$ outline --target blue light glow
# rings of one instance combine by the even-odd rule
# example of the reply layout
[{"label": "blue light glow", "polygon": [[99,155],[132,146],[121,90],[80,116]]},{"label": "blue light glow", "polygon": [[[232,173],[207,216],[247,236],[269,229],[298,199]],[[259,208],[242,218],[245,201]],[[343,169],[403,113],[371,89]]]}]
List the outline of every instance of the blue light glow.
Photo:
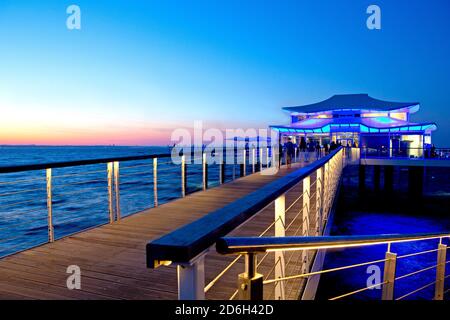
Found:
[{"label": "blue light glow", "polygon": [[369,131],[368,127],[364,125],[360,125],[360,131],[363,132],[369,132]]}]

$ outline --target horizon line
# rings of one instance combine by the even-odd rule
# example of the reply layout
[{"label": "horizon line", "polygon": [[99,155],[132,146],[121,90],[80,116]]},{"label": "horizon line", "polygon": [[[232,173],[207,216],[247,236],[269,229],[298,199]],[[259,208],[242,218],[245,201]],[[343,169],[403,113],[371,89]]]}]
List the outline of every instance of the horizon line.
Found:
[{"label": "horizon line", "polygon": [[94,144],[90,145],[74,144],[63,144],[59,145],[45,144],[0,144],[0,147],[167,147],[171,146],[169,144],[163,145],[132,145],[112,144]]}]

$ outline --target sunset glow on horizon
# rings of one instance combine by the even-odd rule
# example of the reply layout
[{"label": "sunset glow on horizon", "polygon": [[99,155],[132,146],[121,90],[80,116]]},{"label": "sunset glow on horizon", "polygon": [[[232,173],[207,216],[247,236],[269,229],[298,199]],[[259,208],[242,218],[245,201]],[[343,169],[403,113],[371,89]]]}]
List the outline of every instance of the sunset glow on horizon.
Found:
[{"label": "sunset glow on horizon", "polygon": [[421,113],[411,121],[436,120],[438,129],[433,137],[435,143],[443,145],[450,132],[448,125],[450,98],[446,84],[450,82],[450,44],[441,40],[449,37],[450,23],[446,17],[450,4],[444,0],[427,3],[419,0],[407,1],[377,1],[383,12],[383,28],[378,31],[369,31],[365,25],[367,3],[357,4],[323,0],[314,2],[285,0],[269,4],[263,11],[258,1],[229,1],[220,3],[203,0],[194,2],[164,1],[120,1],[96,2],[84,0],[76,1],[82,12],[81,30],[68,30],[66,24],[68,2],[44,0],[36,2],[4,0],[0,4],[0,39],[3,45],[0,51],[0,145],[172,145],[171,134],[177,128],[192,128],[194,121],[199,120],[214,128],[266,128],[289,123],[289,116],[280,109],[286,106],[308,104],[326,99],[335,94],[350,93],[366,93],[381,99],[393,101],[420,101]]}]

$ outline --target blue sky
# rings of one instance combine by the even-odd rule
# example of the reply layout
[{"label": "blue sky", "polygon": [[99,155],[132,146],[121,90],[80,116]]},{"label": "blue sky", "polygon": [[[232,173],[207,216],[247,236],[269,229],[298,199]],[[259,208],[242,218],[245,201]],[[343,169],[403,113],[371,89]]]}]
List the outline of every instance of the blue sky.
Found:
[{"label": "blue sky", "polygon": [[[0,143],[110,144],[166,144],[173,128],[193,126],[193,120],[204,120],[207,126],[223,128],[247,127],[264,128],[271,124],[282,124],[290,121],[280,107],[317,102],[337,93],[367,93],[376,98],[397,101],[421,101],[422,109],[413,119],[417,121],[436,121],[439,126],[433,141],[444,147],[450,132],[448,123],[450,100],[448,86],[450,78],[450,2],[446,0],[346,1],[234,1],[122,1],[0,0],[0,105],[3,115],[0,119]],[[366,8],[371,4],[380,5],[382,12],[382,30],[371,31],[366,28]],[[66,8],[72,3],[81,7],[81,30],[66,29]]]}]

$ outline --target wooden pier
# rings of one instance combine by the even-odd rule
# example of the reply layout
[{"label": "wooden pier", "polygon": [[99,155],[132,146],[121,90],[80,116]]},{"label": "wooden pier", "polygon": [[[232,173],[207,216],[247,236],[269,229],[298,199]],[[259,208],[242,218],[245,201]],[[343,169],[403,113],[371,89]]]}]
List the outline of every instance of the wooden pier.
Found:
[{"label": "wooden pier", "polygon": [[[0,299],[177,299],[177,275],[175,266],[153,269],[146,268],[146,243],[204,216],[298,169],[302,164],[296,163],[290,169],[282,168],[274,175],[253,174],[215,188],[195,193],[188,196],[125,218],[118,222],[108,224],[86,231],[0,259]],[[237,288],[237,274],[243,272],[243,262],[240,261],[205,294],[207,299],[228,299]],[[261,234],[274,219],[273,204],[231,233],[232,235],[253,236]],[[223,256],[211,251],[205,261],[205,280],[207,284],[235,257]],[[81,289],[68,290],[66,283],[68,277],[67,268],[72,265],[79,266],[81,271]],[[294,188],[291,196],[287,193],[286,206],[290,205],[299,194]],[[273,264],[273,258],[266,264],[261,264],[260,268],[267,272]],[[298,298],[298,292],[289,292],[289,298]],[[293,267],[298,268],[300,264],[296,263]],[[298,281],[298,286],[302,285],[302,281]]]}]

